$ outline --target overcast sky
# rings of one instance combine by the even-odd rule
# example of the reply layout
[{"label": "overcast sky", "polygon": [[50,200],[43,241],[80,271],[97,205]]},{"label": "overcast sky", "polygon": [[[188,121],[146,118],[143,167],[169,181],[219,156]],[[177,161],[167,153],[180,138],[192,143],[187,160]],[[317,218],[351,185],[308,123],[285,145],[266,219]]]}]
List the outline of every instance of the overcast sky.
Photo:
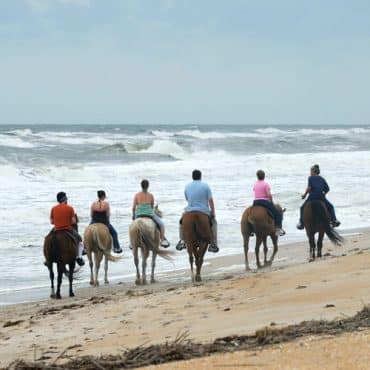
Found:
[{"label": "overcast sky", "polygon": [[141,0],[0,0],[0,123],[169,123],[214,124],[370,124],[370,1],[294,0]]}]

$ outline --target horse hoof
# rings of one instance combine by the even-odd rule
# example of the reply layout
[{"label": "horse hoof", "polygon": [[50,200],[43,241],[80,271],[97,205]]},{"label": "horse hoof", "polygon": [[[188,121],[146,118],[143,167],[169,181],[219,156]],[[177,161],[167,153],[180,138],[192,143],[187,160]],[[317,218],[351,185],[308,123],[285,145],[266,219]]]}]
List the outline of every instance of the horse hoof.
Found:
[{"label": "horse hoof", "polygon": [[147,285],[147,281],[145,280],[143,280],[142,285]]},{"label": "horse hoof", "polygon": [[141,281],[140,280],[136,280],[135,283],[137,285],[141,285]]},{"label": "horse hoof", "polygon": [[49,298],[56,299],[56,297],[55,293],[54,293],[49,296],[51,297]]},{"label": "horse hoof", "polygon": [[57,294],[55,298],[57,299],[61,299],[62,298],[60,294],[59,295]]},{"label": "horse hoof", "polygon": [[108,283],[109,285],[109,281],[107,279],[104,283],[107,285]]},{"label": "horse hoof", "polygon": [[197,282],[201,282],[202,280],[200,275],[196,275],[195,277],[195,281]]},{"label": "horse hoof", "polygon": [[76,295],[72,292],[70,292],[69,296],[72,297],[74,297]]},{"label": "horse hoof", "polygon": [[92,279],[89,283],[90,285],[94,286],[95,285],[93,280]]},{"label": "horse hoof", "polygon": [[151,285],[152,284],[156,283],[156,280],[155,279],[151,279],[150,283],[151,281]]}]

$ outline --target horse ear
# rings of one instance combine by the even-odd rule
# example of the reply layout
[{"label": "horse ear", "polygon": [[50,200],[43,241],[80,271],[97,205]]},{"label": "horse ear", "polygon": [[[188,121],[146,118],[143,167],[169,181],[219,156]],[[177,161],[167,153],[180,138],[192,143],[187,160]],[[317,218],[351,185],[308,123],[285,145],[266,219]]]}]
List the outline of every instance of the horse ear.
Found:
[{"label": "horse ear", "polygon": [[283,214],[286,210],[286,208],[283,208],[282,210]]}]

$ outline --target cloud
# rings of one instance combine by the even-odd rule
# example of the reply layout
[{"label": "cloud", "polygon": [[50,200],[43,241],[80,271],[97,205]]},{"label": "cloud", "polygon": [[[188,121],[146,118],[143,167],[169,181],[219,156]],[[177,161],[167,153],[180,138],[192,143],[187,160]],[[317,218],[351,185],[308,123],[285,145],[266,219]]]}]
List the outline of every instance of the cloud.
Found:
[{"label": "cloud", "polygon": [[44,13],[48,12],[51,7],[62,4],[83,7],[89,7],[90,5],[90,0],[25,0],[26,5],[34,12],[39,13]]}]

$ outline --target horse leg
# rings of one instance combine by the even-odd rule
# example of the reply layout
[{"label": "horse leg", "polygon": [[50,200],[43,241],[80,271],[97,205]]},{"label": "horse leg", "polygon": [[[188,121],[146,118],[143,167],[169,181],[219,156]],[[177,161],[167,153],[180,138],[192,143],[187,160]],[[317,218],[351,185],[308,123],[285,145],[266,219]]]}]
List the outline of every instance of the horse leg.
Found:
[{"label": "horse leg", "polygon": [[270,258],[267,263],[267,266],[271,266],[275,257],[276,254],[278,250],[278,237],[274,234],[272,234],[271,239],[273,243],[273,252]]},{"label": "horse leg", "polygon": [[51,292],[50,297],[52,298],[56,298],[54,286],[54,276],[53,267],[53,263],[50,262],[48,265],[50,281],[51,281]]},{"label": "horse leg", "polygon": [[88,284],[93,285],[94,285],[93,267],[93,263],[91,251],[90,252],[88,248],[87,251],[88,249],[87,256],[89,261],[90,273],[90,283]]},{"label": "horse leg", "polygon": [[69,280],[69,295],[70,297],[74,297],[75,296],[73,290],[73,275],[75,267],[75,260],[73,260],[73,262],[69,264],[69,272],[68,276]]},{"label": "horse leg", "polygon": [[200,247],[198,248],[198,252],[196,258],[196,273],[195,280],[196,282],[200,282],[202,281],[201,276],[201,268],[203,263],[204,257],[207,247],[207,243],[202,243]]},{"label": "horse leg", "polygon": [[311,234],[309,237],[310,253],[310,261],[314,261],[315,259],[315,238],[314,234]]},{"label": "horse leg", "polygon": [[320,231],[319,234],[317,242],[317,257],[320,258],[322,257],[322,248],[323,244],[324,232]]},{"label": "horse leg", "polygon": [[155,283],[156,282],[154,277],[154,273],[156,260],[157,253],[153,251],[152,253],[152,257],[151,272],[151,278],[150,282],[153,283]]},{"label": "horse leg", "polygon": [[61,299],[62,298],[60,293],[60,289],[62,281],[62,278],[64,270],[64,266],[62,263],[58,262],[57,265],[57,288],[56,297],[57,299]]},{"label": "horse leg", "polygon": [[133,245],[134,265],[135,263],[136,271],[136,279],[135,283],[136,285],[140,285],[141,283],[140,273],[139,269],[139,265],[138,248],[137,247]]},{"label": "horse leg", "polygon": [[268,251],[267,244],[267,239],[266,235],[263,239],[263,244],[264,250],[263,248],[264,254],[264,266],[267,266],[267,255]]},{"label": "horse leg", "polygon": [[146,247],[144,252],[144,250],[142,250],[142,284],[145,285],[147,284],[146,277],[146,273],[147,259],[149,255],[149,252]]},{"label": "horse leg", "polygon": [[257,268],[261,268],[261,265],[259,257],[259,249],[262,242],[262,238],[256,235],[256,243],[255,248],[256,262]]},{"label": "horse leg", "polygon": [[194,284],[195,279],[194,276],[193,265],[194,261],[193,250],[193,246],[191,245],[187,245],[187,249],[189,257],[189,261],[191,270],[191,279]]},{"label": "horse leg", "polygon": [[99,251],[98,251],[94,254],[95,264],[95,279],[94,286],[99,286],[99,282],[98,277],[100,266],[103,254]]},{"label": "horse leg", "polygon": [[246,271],[248,271],[250,270],[248,257],[249,243],[249,233],[248,235],[244,235],[243,233],[243,243],[245,259],[245,267]]},{"label": "horse leg", "polygon": [[109,284],[108,275],[108,259],[105,255],[104,260],[104,282],[105,284]]}]

